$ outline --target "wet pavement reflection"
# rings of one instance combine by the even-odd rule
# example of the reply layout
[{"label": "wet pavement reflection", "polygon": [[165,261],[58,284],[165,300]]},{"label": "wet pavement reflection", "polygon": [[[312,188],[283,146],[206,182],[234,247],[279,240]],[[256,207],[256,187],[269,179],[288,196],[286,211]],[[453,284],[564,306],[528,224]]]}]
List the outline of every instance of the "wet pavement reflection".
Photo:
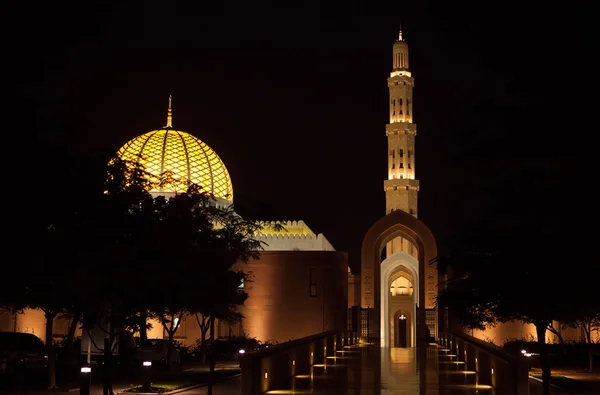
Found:
[{"label": "wet pavement reflection", "polygon": [[456,355],[451,354],[449,350],[434,344],[417,348],[382,348],[377,345],[361,345],[355,346],[347,346],[342,350],[336,352],[336,356],[328,356],[325,363],[312,366],[310,374],[295,376],[286,388],[268,391],[267,394],[326,394],[437,395],[465,395],[469,394],[496,395],[495,390],[488,386],[477,385],[477,373],[465,370],[465,364],[459,361]]}]

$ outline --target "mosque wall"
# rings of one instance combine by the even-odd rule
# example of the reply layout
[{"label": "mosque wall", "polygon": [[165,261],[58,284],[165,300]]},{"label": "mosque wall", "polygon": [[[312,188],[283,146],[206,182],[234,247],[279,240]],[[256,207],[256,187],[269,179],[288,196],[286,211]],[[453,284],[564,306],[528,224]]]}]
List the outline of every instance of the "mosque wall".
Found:
[{"label": "mosque wall", "polygon": [[335,251],[264,251],[258,260],[254,260],[246,264],[240,264],[239,268],[251,274],[254,281],[245,285],[249,297],[241,310],[245,317],[243,321],[243,330],[250,337],[255,337],[262,341],[283,342],[330,330],[344,330],[346,326],[348,298],[348,276],[347,253]]}]

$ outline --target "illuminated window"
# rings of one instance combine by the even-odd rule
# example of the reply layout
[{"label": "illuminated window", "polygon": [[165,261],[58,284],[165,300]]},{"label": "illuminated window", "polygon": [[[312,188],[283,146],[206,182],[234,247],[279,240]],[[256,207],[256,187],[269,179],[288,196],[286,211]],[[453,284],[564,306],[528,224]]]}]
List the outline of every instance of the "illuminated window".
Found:
[{"label": "illuminated window", "polygon": [[310,268],[310,285],[309,296],[312,297],[317,297],[317,269],[315,268]]}]

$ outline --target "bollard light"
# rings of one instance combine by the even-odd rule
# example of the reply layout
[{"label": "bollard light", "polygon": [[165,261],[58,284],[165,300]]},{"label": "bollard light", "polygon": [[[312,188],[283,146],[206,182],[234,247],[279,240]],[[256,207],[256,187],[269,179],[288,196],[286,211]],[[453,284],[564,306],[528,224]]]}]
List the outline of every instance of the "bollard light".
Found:
[{"label": "bollard light", "polygon": [[492,376],[494,374],[494,370],[492,367],[491,372]]},{"label": "bollard light", "polygon": [[293,366],[295,366],[295,360],[293,360]]},{"label": "bollard light", "polygon": [[240,349],[239,352],[240,354],[244,354],[246,352],[245,349]]},{"label": "bollard light", "polygon": [[80,395],[90,395],[91,391],[91,366],[87,365],[83,365],[80,369],[80,387],[79,391]]},{"label": "bollard light", "polygon": [[143,361],[143,366],[146,367],[151,367],[152,365],[152,361]]},{"label": "bollard light", "polygon": [[527,351],[523,349],[522,351],[521,349],[521,354],[526,354],[527,352]]}]

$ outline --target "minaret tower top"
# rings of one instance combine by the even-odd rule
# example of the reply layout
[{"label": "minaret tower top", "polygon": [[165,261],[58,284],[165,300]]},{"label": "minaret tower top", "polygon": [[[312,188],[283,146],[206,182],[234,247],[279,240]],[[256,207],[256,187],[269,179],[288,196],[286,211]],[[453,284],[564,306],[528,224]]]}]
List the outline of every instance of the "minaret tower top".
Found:
[{"label": "minaret tower top", "polygon": [[393,71],[408,71],[409,69],[408,44],[403,40],[402,28],[400,27],[398,38],[393,46]]}]

